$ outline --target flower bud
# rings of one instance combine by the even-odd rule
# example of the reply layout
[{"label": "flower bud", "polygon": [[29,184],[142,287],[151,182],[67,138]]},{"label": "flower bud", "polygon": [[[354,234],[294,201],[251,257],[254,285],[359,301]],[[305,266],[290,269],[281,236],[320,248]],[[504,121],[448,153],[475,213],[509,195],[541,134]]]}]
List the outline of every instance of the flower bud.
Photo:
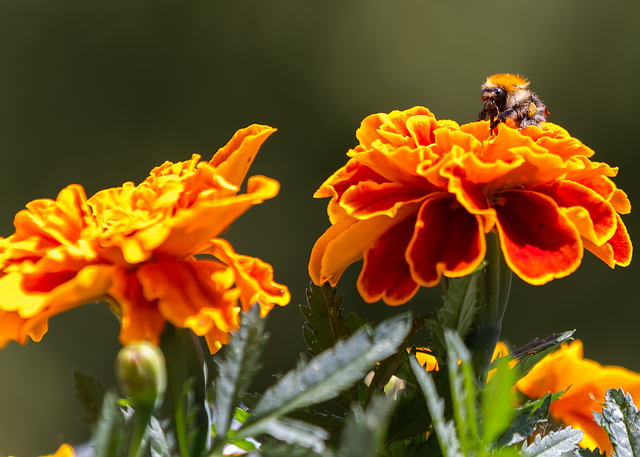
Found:
[{"label": "flower bud", "polygon": [[154,409],[162,404],[167,383],[166,365],[163,353],[158,347],[147,341],[140,341],[129,344],[120,350],[116,359],[115,370],[118,383],[123,394],[129,398],[134,409],[139,408],[149,408]]}]

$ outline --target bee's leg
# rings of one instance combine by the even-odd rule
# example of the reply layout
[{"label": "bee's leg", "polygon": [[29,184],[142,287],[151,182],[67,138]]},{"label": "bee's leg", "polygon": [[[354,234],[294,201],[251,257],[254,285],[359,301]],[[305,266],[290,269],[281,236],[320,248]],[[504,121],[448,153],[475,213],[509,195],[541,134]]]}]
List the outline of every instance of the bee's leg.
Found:
[{"label": "bee's leg", "polygon": [[481,111],[479,113],[476,120],[479,121],[484,120],[488,113],[488,112],[485,105]]},{"label": "bee's leg", "polygon": [[498,114],[495,120],[492,120],[492,122],[490,126],[491,129],[493,129],[501,122],[505,122],[507,118],[511,117],[514,113],[513,107],[503,111]]}]

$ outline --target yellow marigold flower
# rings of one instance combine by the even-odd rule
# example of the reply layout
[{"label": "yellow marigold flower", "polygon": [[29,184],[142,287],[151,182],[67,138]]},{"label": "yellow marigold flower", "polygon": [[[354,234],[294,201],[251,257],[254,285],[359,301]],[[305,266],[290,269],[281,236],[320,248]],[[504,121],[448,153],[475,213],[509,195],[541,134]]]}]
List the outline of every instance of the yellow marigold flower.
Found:
[{"label": "yellow marigold flower", "polygon": [[205,336],[212,353],[228,342],[229,332],[238,326],[239,301],[245,310],[258,302],[263,316],[276,304],[283,307],[290,301],[287,287],[274,282],[272,267],[258,259],[237,254],[229,243],[217,237],[237,218],[254,205],[277,195],[280,183],[261,175],[248,178],[246,193],[239,194],[240,187],[260,146],[275,129],[266,126],[254,125],[237,132],[230,142],[216,153],[211,161],[201,161],[197,153],[188,161],[177,163],[168,162],[152,170],[149,177],[137,186],[129,182],[120,187],[104,190],[87,199],[82,186],[72,185],[62,190],[55,201],[45,199],[32,202],[14,218],[15,234],[0,240],[0,346],[12,340],[25,344],[28,336],[38,342],[47,330],[47,318],[80,305],[100,300],[108,300],[121,317],[120,341],[123,345],[136,340],[148,340],[156,344],[167,322]]},{"label": "yellow marigold flower", "polygon": [[485,256],[485,233],[497,231],[506,262],[515,273],[530,284],[539,285],[571,273],[580,265],[585,247],[612,267],[629,265],[633,248],[620,215],[631,211],[628,197],[608,179],[618,172],[607,164],[589,161],[594,152],[557,125],[545,123],[542,129],[531,126],[520,131],[500,123],[495,135],[485,120],[460,126],[452,121],[439,121],[427,108],[417,107],[408,110],[368,116],[355,134],[360,144],[346,154],[351,159],[318,189],[314,198],[331,197],[327,212],[332,226],[318,239],[311,254],[309,273],[316,285],[328,281],[335,286],[344,270],[351,264],[364,257],[364,264],[356,285],[365,302],[373,302],[382,299],[389,305],[403,304],[415,294],[420,286],[435,286],[443,275],[454,278],[467,275],[477,268]]},{"label": "yellow marigold flower", "polygon": [[558,422],[580,429],[585,433],[580,445],[585,448],[606,450],[610,455],[613,449],[606,433],[593,419],[592,411],[601,412],[607,389],[621,387],[625,392],[629,391],[634,399],[640,398],[640,374],[617,366],[604,366],[594,361],[583,358],[583,346],[582,341],[576,340],[571,343],[562,345],[557,351],[546,357],[515,385],[518,390],[532,399],[539,399],[547,394],[568,390],[560,399],[551,403],[550,414]]}]

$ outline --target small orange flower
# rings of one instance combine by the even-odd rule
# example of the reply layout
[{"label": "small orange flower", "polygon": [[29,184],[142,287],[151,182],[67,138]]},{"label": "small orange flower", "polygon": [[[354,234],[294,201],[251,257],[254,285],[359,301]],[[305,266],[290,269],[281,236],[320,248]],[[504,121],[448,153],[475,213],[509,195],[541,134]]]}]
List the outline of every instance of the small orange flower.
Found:
[{"label": "small orange flower", "polygon": [[612,267],[629,265],[633,247],[619,214],[630,213],[630,204],[625,193],[618,189],[609,178],[617,174],[617,169],[588,159],[594,152],[558,126],[546,122],[542,129],[531,126],[519,131],[500,123],[495,135],[485,121],[458,126],[454,121],[438,121],[427,108],[416,107],[409,110],[368,116],[356,133],[360,145],[346,153],[351,159],[321,186],[313,197],[329,197],[328,214],[332,225],[317,241],[312,252],[309,267],[310,277],[317,285],[328,281],[335,286],[344,270],[351,264],[364,257],[364,264],[357,283],[358,289],[365,301],[374,302],[382,298],[389,305],[402,305],[415,294],[420,286],[431,287],[439,282],[441,275],[454,278],[469,274],[477,268],[486,255],[485,234],[497,230],[506,262],[515,273],[530,284],[539,285],[571,273],[580,265],[584,246]]},{"label": "small orange flower", "polygon": [[275,283],[271,266],[258,259],[237,254],[229,243],[217,237],[237,218],[254,205],[278,194],[279,182],[262,176],[249,177],[245,194],[238,194],[249,167],[261,145],[275,129],[266,126],[254,125],[239,131],[208,163],[195,154],[191,160],[175,164],[168,162],[154,169],[146,180],[137,186],[129,182],[118,188],[104,190],[87,199],[81,186],[72,185],[61,191],[56,200],[35,200],[15,217],[16,232],[8,238],[0,240],[0,346],[12,340],[25,344],[28,336],[38,342],[47,330],[47,318],[71,308],[99,300],[109,301],[121,317],[120,342],[124,345],[135,340],[148,340],[157,344],[166,322],[205,336],[212,353],[228,342],[229,332],[238,326],[239,300],[245,311],[257,302],[264,317],[275,304],[283,306],[289,302],[290,294],[285,286]]},{"label": "small orange flower", "polygon": [[523,378],[516,385],[517,389],[532,399],[539,399],[550,393],[554,393],[569,389],[561,398],[551,403],[550,412],[555,421],[583,430],[584,436],[579,446],[591,449],[599,448],[611,453],[613,449],[606,433],[593,419],[592,411],[601,412],[607,390],[613,388],[617,389],[621,387],[625,392],[630,392],[633,398],[640,398],[640,374],[617,366],[604,366],[594,361],[583,358],[583,346],[581,341],[577,340],[571,343],[562,345],[557,351],[546,357],[540,362]]}]

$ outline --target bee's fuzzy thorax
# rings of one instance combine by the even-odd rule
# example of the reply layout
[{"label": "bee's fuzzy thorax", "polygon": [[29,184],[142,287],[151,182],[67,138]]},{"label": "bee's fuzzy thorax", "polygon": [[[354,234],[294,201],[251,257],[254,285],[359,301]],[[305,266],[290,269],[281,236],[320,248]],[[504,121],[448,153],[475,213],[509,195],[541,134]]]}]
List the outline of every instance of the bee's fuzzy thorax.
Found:
[{"label": "bee's fuzzy thorax", "polygon": [[508,74],[496,74],[487,78],[485,85],[485,87],[501,87],[508,91],[508,92],[512,92],[518,89],[524,88],[528,86],[529,82],[523,78],[518,75]]}]

